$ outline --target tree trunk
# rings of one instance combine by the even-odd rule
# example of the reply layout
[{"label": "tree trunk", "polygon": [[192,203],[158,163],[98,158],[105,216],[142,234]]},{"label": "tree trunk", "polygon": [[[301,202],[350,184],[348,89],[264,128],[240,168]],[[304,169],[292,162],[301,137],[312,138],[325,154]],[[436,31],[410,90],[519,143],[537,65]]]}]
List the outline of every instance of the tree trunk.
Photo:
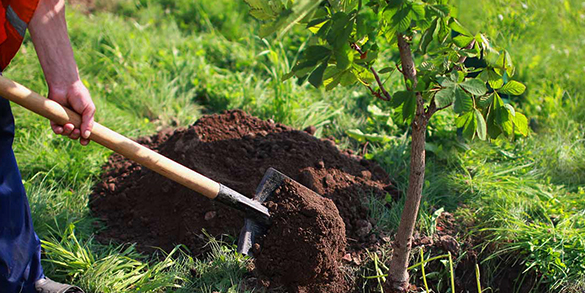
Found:
[{"label": "tree trunk", "polygon": [[[426,130],[429,117],[425,110],[425,105],[421,93],[417,92],[415,96],[417,100],[417,104],[415,116],[411,124],[412,131],[411,154],[409,184],[404,208],[394,244],[392,257],[388,276],[385,286],[385,292],[406,292],[409,286],[409,275],[407,271],[412,242],[412,237],[418,213],[424,180],[425,166],[425,148]],[[415,88],[417,84],[416,72],[409,44],[403,35],[399,33],[398,38],[398,45],[400,53],[402,65],[402,71],[405,78],[411,80],[413,85],[411,90]]]}]

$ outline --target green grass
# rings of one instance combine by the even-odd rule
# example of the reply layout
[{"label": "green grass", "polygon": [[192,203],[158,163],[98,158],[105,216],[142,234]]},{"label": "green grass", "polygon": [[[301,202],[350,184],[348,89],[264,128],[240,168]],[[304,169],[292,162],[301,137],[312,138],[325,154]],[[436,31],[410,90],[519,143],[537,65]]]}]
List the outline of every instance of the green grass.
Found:
[{"label": "green grass", "polygon": [[[451,211],[460,221],[474,224],[469,233],[483,239],[480,270],[483,283],[498,277],[506,264],[517,263],[540,275],[541,290],[578,292],[583,289],[584,265],[584,4],[578,1],[520,1],[484,0],[480,1],[460,1],[460,16],[466,25],[491,37],[495,44],[510,51],[516,63],[517,78],[528,86],[527,93],[513,101],[532,121],[533,132],[530,137],[512,142],[470,143],[458,140],[451,113],[439,113],[431,121],[427,148],[428,160],[422,207],[418,227],[420,233],[428,235],[434,233],[438,210]],[[349,137],[347,133],[352,129],[384,137],[386,142],[368,142],[367,157],[380,163],[389,173],[403,192],[407,188],[409,149],[408,128],[395,120],[390,106],[373,98],[361,87],[324,92],[292,79],[283,82],[280,77],[288,72],[300,49],[307,45],[308,34],[300,27],[281,40],[262,40],[255,36],[259,26],[246,12],[246,5],[240,1],[120,1],[99,1],[97,11],[89,15],[69,10],[67,15],[71,37],[83,81],[91,92],[98,109],[96,116],[99,122],[129,137],[151,134],[163,128],[189,125],[205,114],[235,108],[242,108],[264,119],[271,119],[299,128],[315,124],[318,137],[334,136],[341,147],[362,149],[363,143]],[[14,106],[17,128],[14,147],[29,197],[36,231],[44,242],[45,270],[54,279],[74,282],[93,292],[241,292],[248,260],[235,254],[233,244],[210,238],[211,254],[195,260],[183,246],[168,254],[142,255],[130,243],[103,245],[93,240],[92,235],[101,227],[95,224],[87,207],[89,194],[111,152],[95,144],[82,148],[76,143],[51,134],[46,120]],[[32,44],[27,40],[5,75],[42,94],[47,92]],[[385,199],[371,198],[367,203],[381,233],[392,235],[398,224],[403,199],[389,208]],[[390,254],[381,251],[376,261],[374,256],[354,275],[377,276]],[[426,271],[430,287],[447,289],[450,283],[446,268],[435,272]],[[401,85],[400,76],[395,73],[386,83],[390,90]],[[364,279],[365,288],[378,287],[377,278]],[[421,278],[419,269],[413,269],[413,280]],[[391,52],[394,48],[382,48],[382,52]],[[421,262],[421,257],[415,256],[413,263]]]}]

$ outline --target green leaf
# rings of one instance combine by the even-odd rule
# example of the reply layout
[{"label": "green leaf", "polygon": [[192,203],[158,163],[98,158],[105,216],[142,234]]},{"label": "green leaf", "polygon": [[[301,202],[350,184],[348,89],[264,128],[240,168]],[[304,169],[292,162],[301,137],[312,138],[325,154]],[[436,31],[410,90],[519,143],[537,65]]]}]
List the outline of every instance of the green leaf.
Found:
[{"label": "green leaf", "polygon": [[477,133],[479,139],[484,140],[486,140],[487,128],[487,126],[483,116],[481,112],[476,109],[475,108],[474,112],[476,119],[476,135]]},{"label": "green leaf", "polygon": [[285,9],[285,1],[268,1],[248,0],[247,2],[251,8],[251,13],[255,16],[267,20],[273,20],[262,25],[259,31],[260,37],[265,37],[276,32],[280,33],[276,38],[280,38],[296,24],[304,21],[314,15],[316,9],[318,8],[322,1],[306,0],[298,0],[294,3],[287,3],[288,9]]},{"label": "green leaf", "polygon": [[477,120],[476,120],[474,112],[470,111],[460,116],[456,119],[456,125],[457,127],[462,129],[462,133],[465,139],[473,139],[477,126]]},{"label": "green leaf", "polygon": [[358,80],[358,81],[367,86],[373,81],[374,81],[374,76],[371,71],[363,67],[353,63],[352,67],[352,71]]},{"label": "green leaf", "polygon": [[345,70],[349,68],[351,64],[353,57],[354,52],[350,47],[350,46],[346,44],[346,45],[340,48],[335,49],[334,54],[336,58],[336,63],[337,67],[341,70]]},{"label": "green leaf", "polygon": [[459,84],[461,87],[470,93],[478,96],[483,95],[488,91],[484,82],[478,79],[469,79]]},{"label": "green leaf", "polygon": [[295,76],[300,77],[304,76],[314,69],[317,64],[317,60],[313,60],[315,61],[307,61],[296,64],[292,69],[292,74],[293,72]]},{"label": "green leaf", "polygon": [[411,10],[412,10],[417,19],[425,19],[425,9],[423,5],[419,4],[412,4],[411,6]]},{"label": "green leaf", "polygon": [[329,91],[336,87],[341,81],[341,75],[337,75],[332,78],[327,80],[324,80],[324,83],[326,91]]},{"label": "green leaf", "polygon": [[501,52],[498,58],[494,67],[495,71],[500,75],[503,76],[505,71],[510,78],[514,75],[514,67],[511,59],[510,56],[506,50]]},{"label": "green leaf", "polygon": [[337,66],[328,66],[325,71],[323,77],[323,84],[325,87],[326,91],[332,90],[334,88],[340,83],[342,75],[343,75],[345,71],[341,70],[338,69]]},{"label": "green leaf", "polygon": [[410,27],[412,18],[410,9],[406,7],[402,7],[404,8],[399,9],[393,16],[391,20],[392,25],[396,30],[398,32],[402,32],[406,30]]},{"label": "green leaf", "polygon": [[367,21],[365,13],[360,13],[356,18],[356,36],[359,40],[360,39],[368,34],[370,27],[367,23]]},{"label": "green leaf", "polygon": [[345,39],[339,37],[342,32],[344,32],[345,28],[348,24],[350,19],[349,15],[343,12],[338,12],[332,16],[331,23],[332,23],[331,28],[328,33],[326,39],[330,45],[335,46],[338,41],[339,43],[341,38],[345,42],[347,42],[347,38]]},{"label": "green leaf", "polygon": [[388,4],[387,8],[396,8],[402,5],[405,1],[406,0],[398,0],[394,1],[390,1]]},{"label": "green leaf", "polygon": [[514,117],[503,107],[504,108],[500,108],[499,112],[502,112],[500,116],[502,118],[500,121],[499,126],[507,137],[509,137],[513,136],[514,132]]},{"label": "green leaf", "polygon": [[516,112],[513,106],[509,104],[505,104],[504,107],[508,110],[510,114],[514,117],[516,113],[514,112]]},{"label": "green leaf", "polygon": [[305,49],[304,54],[306,60],[309,61],[314,61],[316,62],[320,61],[331,54],[331,50],[327,47],[314,45],[315,46],[310,46]]},{"label": "green leaf", "polygon": [[271,20],[275,18],[283,11],[285,7],[284,8],[283,2],[279,1],[270,1],[272,2],[261,0],[244,0],[249,5],[250,9],[250,14],[254,17],[260,20]]},{"label": "green leaf", "polygon": [[440,18],[442,19],[438,19],[439,24],[439,28],[437,34],[437,40],[439,43],[443,43],[447,38],[450,32],[450,30],[447,24],[446,23],[446,19],[444,18]]},{"label": "green leaf", "polygon": [[396,108],[398,107],[405,102],[405,101],[409,99],[414,98],[413,92],[409,91],[398,91],[394,93],[390,102],[391,107]]},{"label": "green leaf", "polygon": [[379,74],[383,74],[394,71],[395,69],[395,67],[389,67],[391,66],[387,67],[386,67],[378,71]]},{"label": "green leaf", "polygon": [[460,35],[453,38],[453,41],[456,46],[460,48],[463,48],[469,45],[474,39],[473,37],[464,35]]},{"label": "green leaf", "polygon": [[317,32],[316,35],[317,36],[320,38],[325,39],[328,34],[329,34],[332,23],[331,19],[330,21],[329,19],[328,21],[321,25],[321,26]]},{"label": "green leaf", "polygon": [[336,48],[339,48],[349,46],[349,39],[351,34],[353,30],[353,22],[348,22],[346,26],[344,28],[337,36],[335,41],[333,45],[335,49]]},{"label": "green leaf", "polygon": [[526,88],[526,86],[519,82],[512,80],[511,80],[498,90],[499,93],[510,95],[522,95]]},{"label": "green leaf", "polygon": [[494,122],[502,131],[507,137],[513,136],[514,126],[513,121],[514,117],[505,106],[502,100],[498,94],[493,95],[495,98],[493,104],[493,109],[495,117]]},{"label": "green leaf", "polygon": [[[456,82],[451,80],[451,78],[455,76],[451,75],[447,77],[442,77],[438,78],[438,81],[442,87],[454,87],[456,84]],[[457,80],[457,75],[456,78]]]},{"label": "green leaf", "polygon": [[308,79],[309,83],[313,85],[314,87],[319,88],[322,84],[323,80],[324,72],[327,66],[327,62],[324,62],[314,70],[311,74]]},{"label": "green leaf", "polygon": [[405,121],[409,120],[414,116],[417,103],[417,100],[413,92],[410,92],[410,97],[405,100],[403,104],[402,113],[403,117],[403,121]]},{"label": "green leaf", "polygon": [[386,193],[385,196],[385,202],[390,204],[394,204],[395,201],[392,196],[388,193]]},{"label": "green leaf", "polygon": [[515,131],[524,136],[528,136],[528,121],[525,115],[522,114],[517,112],[515,115],[514,119]]},{"label": "green leaf", "polygon": [[437,26],[437,20],[435,20],[428,29],[424,31],[421,38],[418,49],[423,53],[425,54],[427,50],[427,48],[429,44],[432,40]]},{"label": "green leaf", "polygon": [[449,105],[454,102],[455,96],[454,87],[449,87],[438,91],[435,95],[435,99],[436,107],[439,108],[445,107]]},{"label": "green leaf", "polygon": [[460,80],[460,74],[458,72],[460,71],[453,71],[448,75],[449,79],[455,83],[459,83],[460,82],[459,78]]},{"label": "green leaf", "polygon": [[361,131],[362,130],[356,129],[351,129],[346,131],[346,134],[352,138],[353,138],[360,142],[370,141],[371,142],[380,142],[382,143],[390,141],[390,137],[376,133],[370,133],[366,134]]},{"label": "green leaf", "polygon": [[463,35],[468,36],[472,36],[472,34],[459,23],[455,18],[451,18],[450,20],[449,27],[453,30]]},{"label": "green leaf", "polygon": [[490,138],[495,139],[503,132],[496,122],[496,117],[494,109],[495,105],[493,102],[489,110],[486,120],[487,128],[487,132]]},{"label": "green leaf", "polygon": [[[281,13],[280,16],[281,19],[277,22],[279,24],[280,28],[277,38],[282,38],[284,34],[288,32],[292,27],[298,23],[302,22],[307,17],[314,14],[316,9],[319,7],[322,1],[306,0],[297,0],[286,13]],[[284,23],[286,25],[281,25]]]},{"label": "green leaf", "polygon": [[488,96],[483,96],[477,97],[476,101],[476,105],[481,108],[484,109],[488,107],[492,104],[493,99],[492,95]]},{"label": "green leaf", "polygon": [[356,76],[355,75],[352,71],[353,70],[346,70],[341,76],[340,80],[340,84],[343,86],[348,86],[354,84],[357,80]]},{"label": "green leaf", "polygon": [[357,129],[350,129],[346,131],[345,131],[348,136],[358,141],[359,142],[365,142],[365,136],[363,132],[361,130]]},{"label": "green leaf", "polygon": [[272,23],[264,23],[266,24],[262,24],[259,30],[259,36],[263,38],[268,36],[272,34],[281,28],[276,26]]},{"label": "green leaf", "polygon": [[456,87],[455,92],[455,94],[454,111],[459,114],[470,111],[473,109],[473,105],[472,98],[463,90],[459,87]]},{"label": "green leaf", "polygon": [[487,69],[488,73],[488,82],[491,88],[496,89],[498,89],[502,87],[504,83],[504,82],[503,78],[492,69]]},{"label": "green leaf", "polygon": [[328,18],[318,18],[309,22],[306,27],[307,28],[314,34],[318,32],[321,27],[325,24],[325,22],[329,20]]},{"label": "green leaf", "polygon": [[450,10],[449,6],[444,4],[439,4],[441,5],[429,5],[429,9],[434,12],[434,14],[439,16],[443,18],[447,17],[450,12]]},{"label": "green leaf", "polygon": [[367,108],[368,113],[372,115],[374,117],[378,119],[386,118],[390,116],[391,115],[387,112],[383,112],[379,107],[374,104],[370,104]]}]

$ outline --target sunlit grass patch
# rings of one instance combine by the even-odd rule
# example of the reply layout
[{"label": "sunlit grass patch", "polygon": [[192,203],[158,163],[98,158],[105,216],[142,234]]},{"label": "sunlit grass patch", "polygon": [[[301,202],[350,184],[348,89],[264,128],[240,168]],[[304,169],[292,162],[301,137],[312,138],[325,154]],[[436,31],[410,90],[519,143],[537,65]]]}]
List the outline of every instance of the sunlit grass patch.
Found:
[{"label": "sunlit grass patch", "polygon": [[507,152],[494,161],[477,159],[475,152],[469,151],[462,158],[462,166],[470,172],[465,174],[453,172],[452,177],[455,189],[465,194],[467,207],[470,211],[471,221],[478,223],[476,228],[478,235],[486,241],[485,246],[492,242],[496,244],[495,248],[484,261],[495,266],[502,262],[523,264],[527,271],[536,272],[539,277],[538,282],[545,285],[550,290],[559,290],[572,287],[581,282],[584,276],[584,187],[574,191],[562,186],[551,185],[540,173],[539,165],[528,157],[522,156],[523,152],[518,153],[519,157],[508,157],[511,153]]},{"label": "sunlit grass patch", "polygon": [[49,236],[42,240],[43,252],[46,257],[43,261],[45,269],[51,273],[51,277],[57,280],[65,282],[73,282],[91,292],[166,292],[171,289],[178,292],[239,292],[246,269],[247,258],[236,253],[233,245],[219,241],[210,236],[208,244],[210,250],[209,254],[201,259],[194,259],[183,246],[178,246],[168,253],[160,251],[150,256],[146,256],[136,251],[134,245],[125,244],[119,245],[103,245],[95,242],[93,238],[83,238],[77,235],[75,223],[71,223],[62,231],[52,230]]}]

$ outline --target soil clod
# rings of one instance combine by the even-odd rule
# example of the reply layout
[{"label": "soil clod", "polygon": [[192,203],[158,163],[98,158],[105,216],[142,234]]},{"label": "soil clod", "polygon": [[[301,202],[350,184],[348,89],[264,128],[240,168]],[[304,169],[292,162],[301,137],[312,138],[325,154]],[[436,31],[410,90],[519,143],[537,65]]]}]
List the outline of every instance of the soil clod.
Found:
[{"label": "soil clod", "polygon": [[330,199],[325,198],[296,182],[286,179],[283,183],[269,198],[267,204],[271,213],[272,224],[264,236],[259,240],[260,246],[259,252],[255,257],[256,267],[262,278],[266,278],[269,283],[288,287],[290,292],[347,292],[346,285],[338,268],[341,259],[345,252],[346,243],[344,222],[341,218],[335,205]]}]

